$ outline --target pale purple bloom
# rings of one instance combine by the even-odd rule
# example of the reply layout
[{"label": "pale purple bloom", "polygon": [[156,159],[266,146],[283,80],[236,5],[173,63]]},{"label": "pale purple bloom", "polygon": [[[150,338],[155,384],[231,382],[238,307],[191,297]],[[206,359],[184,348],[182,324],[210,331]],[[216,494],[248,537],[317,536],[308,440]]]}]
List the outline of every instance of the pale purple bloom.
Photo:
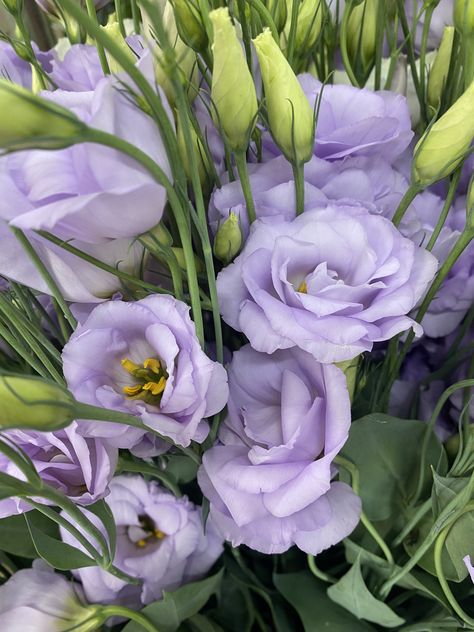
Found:
[{"label": "pale purple bloom", "polygon": [[218,275],[217,285],[223,319],[231,326],[246,335],[254,349],[268,353],[281,349],[298,347],[311,353],[318,361],[327,363],[348,360],[372,348],[374,342],[386,340],[413,327],[417,335],[422,334],[422,328],[407,316],[423,294],[437,269],[436,258],[401,235],[389,220],[373,214],[364,208],[340,205],[307,211],[291,222],[273,217],[255,221],[241,255]]},{"label": "pale purple bloom", "polygon": [[[222,540],[217,534],[210,519],[204,532],[200,508],[195,506],[185,497],[177,498],[153,482],[147,482],[140,476],[118,476],[110,483],[111,492],[106,501],[112,512],[117,528],[117,542],[114,564],[124,572],[143,581],[142,586],[133,586],[97,567],[90,567],[77,570],[73,573],[81,580],[85,594],[92,601],[102,603],[124,603],[136,608],[161,598],[164,590],[171,591],[188,582],[196,580],[208,571],[223,551]],[[61,529],[61,534],[64,541],[76,547],[82,548],[68,531]],[[103,527],[97,518],[85,510],[86,515],[104,532]]]},{"label": "pale purple bloom", "polygon": [[[137,235],[151,228],[160,221],[166,200],[165,190],[139,165],[119,152],[96,144],[80,144],[61,151],[29,151],[0,158],[0,185],[2,192],[0,203],[0,273],[17,281],[44,292],[50,291],[9,230],[7,223],[23,230],[54,277],[66,299],[81,302],[98,302],[120,289],[120,281],[113,275],[106,273],[40,238],[32,231],[45,230],[114,267],[138,274],[144,248],[133,241]],[[60,90],[42,94],[56,103],[69,108],[86,123],[125,139],[138,147],[156,161],[169,174],[169,167],[159,132],[153,120],[132,103],[114,78],[106,78],[101,81],[94,92],[65,92]],[[132,214],[131,208],[141,211]]]},{"label": "pale purple bloom", "polygon": [[[192,440],[203,442],[210,428],[204,418],[219,412],[226,404],[228,393],[226,371],[219,363],[211,361],[202,350],[197,339],[194,325],[189,316],[189,307],[171,296],[154,295],[135,302],[111,301],[96,307],[74,333],[63,351],[63,369],[70,390],[79,401],[129,413],[138,416],[145,426],[169,438],[179,445],[188,446]],[[168,446],[158,439],[155,443],[145,429],[105,422],[84,422],[85,432],[91,436],[107,437],[110,442],[121,448],[133,448],[135,452],[159,454]]]},{"label": "pale purple bloom", "polygon": [[100,619],[93,616],[97,609],[93,606],[86,606],[80,586],[58,573],[41,560],[34,560],[32,568],[23,569],[15,572],[0,588],[0,615],[2,632],[59,632],[63,632],[73,629],[77,629],[81,632],[93,632],[100,623]]},{"label": "pale purple bloom", "polygon": [[19,57],[13,48],[9,43],[0,40],[0,78],[5,79],[29,89],[31,88],[32,74],[30,64]]},{"label": "pale purple bloom", "polygon": [[[321,82],[309,74],[301,74],[299,79],[305,93],[314,108],[322,90],[316,129],[314,155],[327,160],[337,160],[349,156],[378,156],[388,162],[393,162],[408,146],[413,136],[408,105],[405,96],[386,91],[373,92],[373,91],[340,84],[322,86]],[[266,158],[281,154],[267,133],[263,138]]]},{"label": "pale purple bloom", "polygon": [[[453,24],[454,0],[440,0],[432,3],[436,5],[432,15],[429,26],[427,42],[427,49],[430,50],[437,48],[441,41],[445,27]],[[427,3],[422,0],[405,0],[405,10],[410,29],[415,32],[414,41],[415,48],[419,50],[421,46],[423,29],[426,17],[426,7]],[[403,33],[400,28],[400,42],[404,41]]]},{"label": "pale purple bloom", "polygon": [[243,544],[265,553],[282,553],[294,544],[305,551],[314,555],[345,538],[359,522],[360,500],[345,483],[331,481],[336,473],[332,462],[347,440],[350,423],[350,401],[343,372],[335,366],[319,364],[312,356],[298,349],[278,351],[272,355],[260,354],[247,345],[235,353],[229,369],[230,393],[227,418],[221,427],[220,436],[221,444],[205,452],[198,476],[200,487],[210,501],[210,514],[221,534],[235,546]]},{"label": "pale purple bloom", "polygon": [[[85,438],[79,433],[78,424],[74,422],[65,429],[54,432],[45,432],[14,430],[9,430],[2,433],[2,437],[20,448],[28,455],[43,481],[67,496],[76,503],[82,505],[92,504],[108,494],[108,485],[114,474],[116,466],[118,450],[99,439]],[[13,497],[0,500],[0,518],[31,510],[30,505],[22,499]],[[0,470],[23,481],[24,476],[12,462],[4,455],[0,453]]]},{"label": "pale purple bloom", "polygon": [[52,61],[52,71],[50,75],[57,87],[62,90],[73,91],[93,91],[104,76],[98,53],[96,47],[91,45],[74,44],[66,53],[62,60],[56,59]]}]

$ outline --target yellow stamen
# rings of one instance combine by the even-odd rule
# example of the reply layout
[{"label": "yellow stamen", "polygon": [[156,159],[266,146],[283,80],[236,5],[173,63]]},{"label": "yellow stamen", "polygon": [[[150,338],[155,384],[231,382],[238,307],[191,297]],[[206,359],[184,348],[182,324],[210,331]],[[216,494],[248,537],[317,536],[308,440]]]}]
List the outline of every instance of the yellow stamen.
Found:
[{"label": "yellow stamen", "polygon": [[161,367],[160,361],[154,358],[149,358],[144,361],[143,365],[145,369],[150,369],[153,373],[158,374],[159,374]]},{"label": "yellow stamen", "polygon": [[144,539],[140,539],[135,543],[137,547],[142,548],[146,547],[147,543],[148,542]]},{"label": "yellow stamen", "polygon": [[130,397],[133,397],[139,394],[142,390],[142,386],[140,385],[135,385],[133,386],[127,386],[123,387],[123,390],[124,394]]},{"label": "yellow stamen", "polygon": [[133,374],[133,371],[139,370],[140,366],[136,364],[129,359],[124,357],[121,361],[121,363],[124,368],[128,373]]},{"label": "yellow stamen", "polygon": [[165,538],[166,536],[166,534],[160,530],[159,529],[155,529],[154,532],[154,536],[158,539],[160,540]]},{"label": "yellow stamen", "polygon": [[299,286],[297,290],[299,293],[303,293],[306,294],[308,290],[306,281],[303,281]]}]

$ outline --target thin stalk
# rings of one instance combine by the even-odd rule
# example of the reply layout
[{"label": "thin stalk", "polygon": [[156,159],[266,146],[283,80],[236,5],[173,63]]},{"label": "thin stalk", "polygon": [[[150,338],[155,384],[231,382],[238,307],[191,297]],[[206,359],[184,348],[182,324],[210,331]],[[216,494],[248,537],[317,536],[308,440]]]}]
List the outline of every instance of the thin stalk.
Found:
[{"label": "thin stalk", "polygon": [[166,472],[161,471],[158,466],[154,466],[142,461],[139,463],[125,459],[120,459],[118,463],[117,470],[120,472],[129,472],[145,474],[157,478],[177,497],[183,496],[179,487]]},{"label": "thin stalk", "polygon": [[404,0],[397,0],[398,13],[404,37],[405,37],[407,49],[407,55],[411,71],[415,90],[420,104],[421,112],[424,108],[424,98],[421,92],[420,85],[416,63],[416,58],[413,44],[413,40],[406,17]]},{"label": "thin stalk", "polygon": [[294,177],[295,191],[295,203],[296,215],[300,215],[304,210],[305,183],[304,178],[304,163],[297,164],[292,164],[293,173]]},{"label": "thin stalk", "polygon": [[103,618],[103,622],[112,617],[121,617],[129,619],[140,625],[148,632],[161,632],[145,615],[141,613],[123,606],[114,605],[102,606],[98,614]]},{"label": "thin stalk", "polygon": [[444,205],[435,227],[426,248],[428,251],[432,251],[433,248],[445,223],[451,207],[461,175],[461,169],[456,170],[456,171],[451,179],[448,191]]},{"label": "thin stalk", "polygon": [[398,535],[393,541],[393,546],[399,546],[423,517],[426,515],[431,508],[432,504],[431,498],[429,498],[418,508],[416,512]]},{"label": "thin stalk", "polygon": [[[104,48],[100,42],[96,40],[95,42],[100,62],[104,75],[110,74],[110,70]],[[98,27],[99,24],[94,3],[94,0],[86,0],[86,5],[88,14],[91,19]]]},{"label": "thin stalk", "polygon": [[124,23],[122,0],[114,0],[116,17],[119,27],[121,35],[125,38],[126,37],[126,33]]},{"label": "thin stalk", "polygon": [[245,0],[237,0],[237,4],[239,13],[239,21],[241,25],[247,64],[252,74],[252,58],[250,42],[251,38],[247,19],[245,11]]},{"label": "thin stalk", "polygon": [[420,104],[422,117],[426,123],[428,120],[428,116],[426,94],[426,61],[427,43],[432,17],[436,4],[431,3],[426,10],[423,27],[420,54],[420,92],[423,97],[423,104]]},{"label": "thin stalk", "polygon": [[299,14],[299,10],[300,0],[292,0],[292,8],[290,26],[288,37],[287,46],[287,59],[290,65],[293,66],[293,60],[295,48],[297,27]]},{"label": "thin stalk", "polygon": [[417,195],[423,190],[417,185],[411,184],[405,193],[393,217],[392,221],[395,226],[399,226],[408,208]]},{"label": "thin stalk", "polygon": [[270,28],[273,37],[275,41],[279,44],[279,35],[274,21],[270,12],[261,0],[248,0],[249,2],[259,15],[263,23]]},{"label": "thin stalk", "polygon": [[360,87],[359,82],[355,75],[349,56],[347,45],[347,31],[351,8],[350,2],[346,2],[344,9],[343,17],[341,22],[340,35],[340,49],[344,68],[353,86]]},{"label": "thin stalk", "polygon": [[256,220],[256,212],[249,178],[248,169],[245,152],[236,152],[234,155],[241,186],[246,205],[247,213],[249,224]]},{"label": "thin stalk", "polygon": [[338,580],[330,575],[320,570],[317,566],[315,560],[315,556],[308,554],[307,559],[308,566],[313,575],[317,578],[327,583],[333,584],[337,582]]}]

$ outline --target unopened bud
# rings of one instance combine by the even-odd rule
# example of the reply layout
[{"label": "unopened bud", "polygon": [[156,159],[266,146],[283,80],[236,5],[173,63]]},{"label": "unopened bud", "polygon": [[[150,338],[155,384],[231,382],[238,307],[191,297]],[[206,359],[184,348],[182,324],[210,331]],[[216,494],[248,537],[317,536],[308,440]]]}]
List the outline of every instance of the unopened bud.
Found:
[{"label": "unopened bud", "polygon": [[[101,27],[104,32],[114,40],[115,44],[119,45],[121,49],[127,56],[132,63],[135,63],[137,59],[121,33],[120,26],[117,22],[112,21]],[[122,72],[123,68],[110,53],[106,51],[107,62],[111,73],[116,74]]]},{"label": "unopened bud", "polygon": [[451,26],[447,26],[444,30],[443,36],[437,53],[429,75],[428,86],[428,104],[435,110],[438,108],[443,92],[448,74],[451,61],[452,48],[455,29]]},{"label": "unopened bud", "polygon": [[214,242],[214,254],[216,258],[225,264],[230,263],[240,251],[242,244],[242,232],[239,223],[239,217],[231,211],[227,219],[221,223],[217,231]]},{"label": "unopened bud", "polygon": [[54,431],[68,426],[74,419],[74,400],[70,393],[59,386],[34,377],[6,376],[0,376],[0,428],[25,428],[43,431]]},{"label": "unopened bud", "polygon": [[287,0],[267,0],[267,7],[279,32],[283,30],[287,21],[288,12],[287,7]]},{"label": "unopened bud", "polygon": [[376,48],[378,0],[364,0],[351,8],[347,24],[347,49],[353,64],[359,59],[365,72],[370,68],[373,62]]},{"label": "unopened bud", "polygon": [[473,0],[455,0],[454,9],[454,24],[457,30],[462,33],[469,34],[474,33],[474,4]]},{"label": "unopened bud", "polygon": [[208,44],[208,37],[202,19],[199,7],[196,0],[173,0],[175,19],[178,32],[184,43],[190,47],[198,51],[205,50]]},{"label": "unopened bud", "polygon": [[[313,47],[321,31],[323,13],[325,9],[324,0],[302,0],[299,5],[295,39],[296,51],[303,53]],[[287,39],[291,28],[291,21],[292,11],[291,11],[293,0],[289,0],[289,7],[288,16],[285,29],[285,35]]]},{"label": "unopened bud", "polygon": [[27,90],[6,80],[0,79],[0,109],[2,113],[0,117],[0,147],[19,149],[30,147],[50,149],[70,146],[79,135],[87,128],[72,112],[53,103],[47,99],[40,98]]},{"label": "unopened bud", "polygon": [[442,179],[450,175],[460,164],[468,151],[474,136],[474,80],[468,88],[442,117],[434,123],[432,127],[427,130],[415,148],[413,166],[413,177],[414,183],[424,186]]},{"label": "unopened bud", "polygon": [[223,130],[231,148],[235,151],[246,151],[249,139],[257,118],[258,106],[254,82],[246,62],[245,56],[233,25],[227,8],[219,8],[209,14],[213,27],[213,44],[212,48],[214,61],[212,81],[211,96],[218,124]]},{"label": "unopened bud", "polygon": [[299,164],[309,161],[313,153],[314,139],[314,112],[296,76],[281,50],[273,38],[269,29],[265,29],[258,37],[253,40],[259,61],[264,87],[270,130],[275,141],[288,160],[294,164]]}]

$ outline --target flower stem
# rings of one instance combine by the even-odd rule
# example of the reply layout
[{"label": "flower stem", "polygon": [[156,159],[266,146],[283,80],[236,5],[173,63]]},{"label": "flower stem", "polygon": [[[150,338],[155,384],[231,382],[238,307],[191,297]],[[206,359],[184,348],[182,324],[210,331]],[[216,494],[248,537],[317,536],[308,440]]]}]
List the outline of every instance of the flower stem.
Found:
[{"label": "flower stem", "polygon": [[300,215],[304,210],[304,196],[305,192],[304,189],[305,185],[304,178],[304,163],[301,163],[292,165],[295,185],[295,194],[296,198],[295,203],[296,215]]},{"label": "flower stem", "polygon": [[256,220],[256,213],[255,206],[251,189],[245,152],[235,152],[235,160],[239,177],[242,190],[245,200],[249,224]]},{"label": "flower stem", "polygon": [[411,203],[422,189],[417,185],[412,184],[408,188],[399,204],[395,213],[392,220],[393,224],[397,227],[399,226],[407,210]]},{"label": "flower stem", "polygon": [[140,612],[138,612],[123,606],[113,605],[101,607],[99,614],[103,617],[104,622],[108,619],[115,616],[127,618],[139,624],[148,632],[160,632],[158,628],[144,615]]},{"label": "flower stem", "polygon": [[[104,75],[110,74],[110,70],[104,48],[100,42],[96,40],[96,46],[100,62]],[[94,0],[86,0],[86,5],[88,14],[91,19],[98,25],[97,15],[94,3]]]},{"label": "flower stem", "polygon": [[315,562],[315,557],[308,553],[307,558],[308,565],[310,570],[315,577],[327,583],[333,584],[337,582],[338,580],[330,575],[320,570],[317,566]]}]

